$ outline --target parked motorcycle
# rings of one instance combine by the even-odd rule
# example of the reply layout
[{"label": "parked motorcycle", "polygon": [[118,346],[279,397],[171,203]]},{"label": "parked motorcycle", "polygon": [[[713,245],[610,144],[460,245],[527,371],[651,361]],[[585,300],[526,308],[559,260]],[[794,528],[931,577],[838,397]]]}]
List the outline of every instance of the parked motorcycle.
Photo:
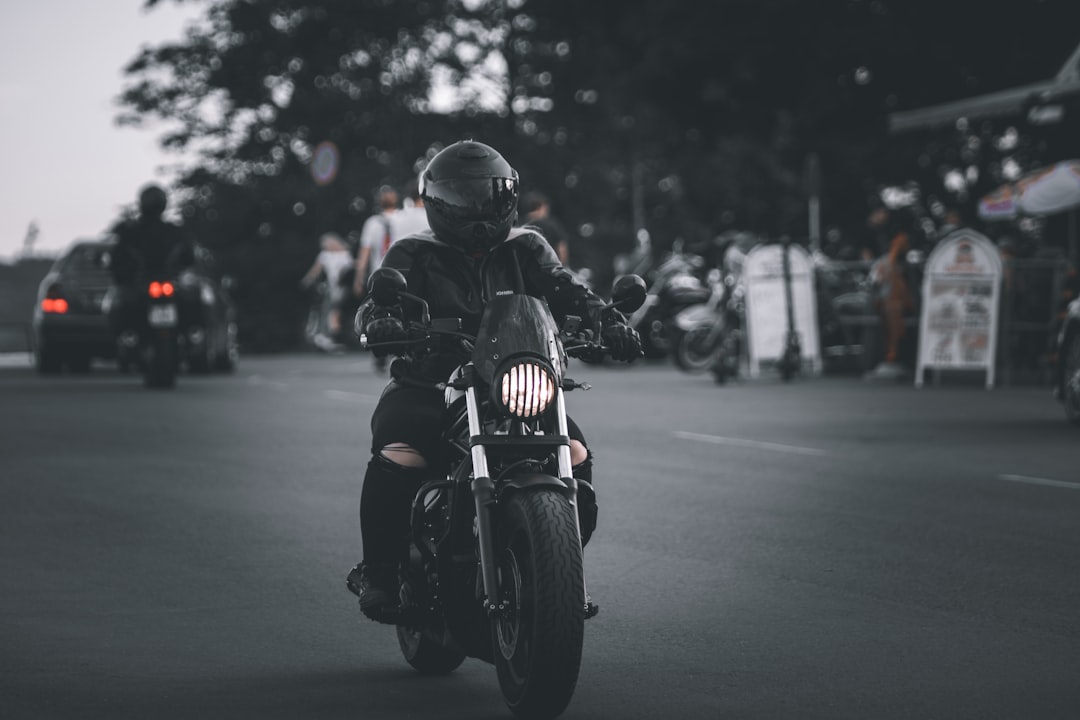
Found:
[{"label": "parked motorcycle", "polygon": [[710,298],[710,291],[701,278],[705,262],[700,256],[685,252],[678,242],[672,253],[655,271],[644,304],[629,317],[629,324],[641,335],[643,352],[647,358],[658,359],[671,354],[673,346],[672,337],[674,318],[687,307],[704,303]]},{"label": "parked motorcycle", "polygon": [[874,326],[880,321],[873,305],[873,301],[868,274],[870,262],[856,260],[842,261],[822,256],[815,259],[815,287],[817,295],[818,323],[821,336],[821,354],[827,370],[831,367],[857,367],[865,362],[864,358],[870,350],[866,346],[867,328]]},{"label": "parked motorcycle", "polygon": [[[414,499],[410,558],[400,569],[400,609],[394,610],[400,648],[407,662],[423,674],[445,674],[470,656],[494,664],[504,700],[516,716],[532,718],[553,718],[567,707],[575,687],[581,660],[585,621],[599,611],[586,592],[577,497],[593,490],[588,483],[573,478],[564,392],[589,387],[566,377],[567,356],[599,358],[604,349],[571,317],[560,332],[545,302],[524,294],[497,295],[486,308],[476,338],[460,331],[460,319],[431,319],[426,302],[406,292],[406,281],[399,272],[384,267],[372,275],[371,290],[376,303],[387,307],[407,303],[419,308],[419,320],[408,323],[408,341],[365,345],[372,347],[422,346],[440,337],[457,338],[472,355],[443,385],[447,408],[444,436],[450,461],[446,477],[421,486]],[[615,282],[612,306],[631,311],[645,301],[645,281],[633,275]]]},{"label": "parked motorcycle", "polygon": [[705,303],[688,307],[676,315],[673,325],[674,362],[684,372],[697,373],[711,369],[719,383],[738,375],[742,346],[745,290],[740,280],[732,274],[723,275],[717,270],[710,274],[709,284],[711,289],[710,297]]},{"label": "parked motorcycle", "polygon": [[718,384],[739,375],[745,331],[745,284],[743,278],[743,268],[747,252],[762,242],[761,238],[745,232],[731,232],[720,236],[713,241],[720,250],[720,268],[710,271],[708,278],[710,298],[704,303],[687,307],[676,316],[674,323],[674,361],[679,368],[690,373],[711,371]]}]

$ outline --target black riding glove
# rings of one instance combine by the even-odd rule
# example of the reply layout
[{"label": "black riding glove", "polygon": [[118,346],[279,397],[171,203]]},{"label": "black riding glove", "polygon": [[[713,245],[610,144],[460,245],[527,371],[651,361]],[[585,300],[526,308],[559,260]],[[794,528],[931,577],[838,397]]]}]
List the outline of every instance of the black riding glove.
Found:
[{"label": "black riding glove", "polygon": [[642,349],[640,337],[636,330],[623,323],[612,323],[604,326],[601,333],[602,344],[608,348],[611,358],[617,361],[630,362],[642,355]]},{"label": "black riding glove", "polygon": [[[386,343],[396,343],[406,340],[408,336],[401,320],[395,317],[382,317],[371,320],[364,329],[368,346]],[[392,348],[387,347],[371,347],[372,352],[378,357],[382,357],[392,352]]]}]

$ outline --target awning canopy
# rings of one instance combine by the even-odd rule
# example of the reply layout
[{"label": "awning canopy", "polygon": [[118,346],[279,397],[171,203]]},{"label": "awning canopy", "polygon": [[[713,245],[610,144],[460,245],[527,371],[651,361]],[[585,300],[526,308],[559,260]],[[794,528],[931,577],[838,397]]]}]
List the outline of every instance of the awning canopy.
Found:
[{"label": "awning canopy", "polygon": [[942,126],[954,123],[961,118],[975,119],[1015,115],[1019,115],[1032,108],[1059,100],[1080,93],[1080,45],[1078,45],[1056,76],[1049,80],[942,104],[889,114],[889,133],[898,133]]}]

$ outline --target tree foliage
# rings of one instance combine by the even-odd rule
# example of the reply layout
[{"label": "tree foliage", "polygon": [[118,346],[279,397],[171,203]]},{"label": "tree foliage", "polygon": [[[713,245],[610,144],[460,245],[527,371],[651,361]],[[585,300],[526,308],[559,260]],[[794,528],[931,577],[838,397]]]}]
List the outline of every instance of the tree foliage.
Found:
[{"label": "tree foliage", "polygon": [[[179,178],[186,221],[240,279],[248,312],[280,313],[299,304],[291,289],[315,252],[318,235],[330,229],[354,238],[379,185],[406,186],[438,146],[469,135],[502,149],[521,174],[526,187],[552,195],[556,211],[579,237],[576,259],[603,271],[613,252],[629,247],[638,228],[647,228],[661,249],[678,237],[697,241],[732,226],[769,233],[806,234],[804,167],[809,153],[819,154],[824,177],[823,214],[827,222],[858,232],[876,183],[901,179],[913,170],[911,149],[898,154],[884,132],[886,113],[1043,79],[1054,73],[1075,42],[1067,23],[1069,0],[1044,0],[1007,18],[989,17],[985,3],[918,0],[714,0],[467,0],[400,2],[377,0],[190,0],[206,7],[201,20],[178,42],[144,50],[129,65],[121,122],[165,121],[164,145],[198,152],[200,161]],[[333,179],[312,176],[314,152],[327,141],[337,149],[338,169]],[[437,100],[448,86],[457,98],[441,105]],[[936,158],[923,172],[942,174]]]}]

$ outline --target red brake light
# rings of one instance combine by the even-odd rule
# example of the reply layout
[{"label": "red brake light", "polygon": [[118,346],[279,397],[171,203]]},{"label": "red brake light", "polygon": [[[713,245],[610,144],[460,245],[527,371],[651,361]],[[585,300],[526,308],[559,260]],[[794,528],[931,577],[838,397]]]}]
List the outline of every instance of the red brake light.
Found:
[{"label": "red brake light", "polygon": [[173,296],[174,290],[174,285],[170,282],[166,282],[161,285],[163,295],[168,296]]},{"label": "red brake light", "polygon": [[69,307],[67,301],[62,298],[44,298],[41,304],[43,312],[50,313],[55,313],[62,314],[67,312]]},{"label": "red brake light", "polygon": [[158,298],[162,296],[163,292],[162,284],[156,281],[149,284],[149,295],[154,298]]}]

